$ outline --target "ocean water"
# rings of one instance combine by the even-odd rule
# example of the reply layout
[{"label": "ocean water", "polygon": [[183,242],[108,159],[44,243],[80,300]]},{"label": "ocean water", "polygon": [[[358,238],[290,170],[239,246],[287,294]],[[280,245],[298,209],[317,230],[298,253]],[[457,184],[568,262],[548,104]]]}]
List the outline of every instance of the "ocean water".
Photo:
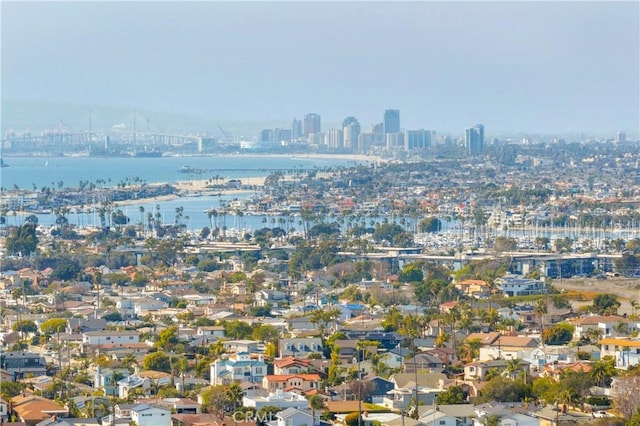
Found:
[{"label": "ocean water", "polygon": [[[61,181],[64,187],[78,187],[80,181],[96,182],[100,179],[106,182],[101,186],[114,186],[121,182],[139,178],[147,183],[174,182],[179,180],[220,178],[265,177],[269,174],[269,169],[293,170],[298,169],[323,169],[329,167],[352,166],[361,162],[338,157],[332,158],[291,157],[262,155],[220,155],[197,157],[163,157],[143,158],[121,157],[8,157],[3,159],[9,167],[0,168],[0,186],[9,189],[19,188],[32,190],[34,186],[39,189],[45,186],[57,188]],[[179,169],[184,166],[207,170],[207,173],[198,174],[180,173]]]},{"label": "ocean water", "polygon": [[[337,157],[332,158],[294,157],[259,155],[220,155],[203,157],[156,157],[152,158],[96,157],[9,157],[4,160],[10,167],[0,168],[0,186],[10,190],[17,188],[31,190],[45,186],[58,188],[60,183],[65,187],[78,187],[81,181],[97,182],[104,181],[100,186],[115,186],[121,182],[138,178],[150,184],[155,183],[218,178],[223,179],[250,177],[267,177],[272,169],[291,170],[306,170],[353,166],[363,162]],[[163,224],[175,223],[176,208],[184,208],[183,217],[189,220],[183,220],[189,229],[196,230],[211,224],[206,212],[210,208],[219,209],[223,203],[258,195],[250,191],[239,194],[216,196],[187,197],[155,203],[143,203],[120,207],[130,219],[130,223],[136,224],[146,220],[146,212],[155,213],[158,205]],[[276,226],[273,216],[245,216],[241,218],[230,215],[225,218],[225,227],[239,229],[254,229],[266,226]],[[70,213],[68,217],[71,224],[82,226],[97,226],[101,223],[96,212]],[[50,225],[56,222],[53,214],[38,214],[39,224]],[[182,173],[178,170],[184,166],[206,170],[206,173]],[[11,215],[6,219],[9,225],[20,225],[24,217]],[[292,226],[300,229],[296,221]],[[141,215],[140,207],[146,211]]]}]

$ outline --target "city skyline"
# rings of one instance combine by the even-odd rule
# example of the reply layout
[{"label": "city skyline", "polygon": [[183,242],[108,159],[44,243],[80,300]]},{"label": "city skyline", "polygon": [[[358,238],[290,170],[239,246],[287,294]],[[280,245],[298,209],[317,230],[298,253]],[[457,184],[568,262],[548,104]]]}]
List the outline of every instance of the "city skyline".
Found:
[{"label": "city skyline", "polygon": [[380,121],[380,112],[392,107],[402,111],[402,128],[461,133],[473,123],[483,122],[495,132],[595,133],[623,131],[630,135],[639,133],[638,4],[634,2],[552,3],[325,3],[176,3],[168,2],[116,3],[2,2],[2,110],[16,99],[84,105],[102,105],[174,113],[222,121],[288,121],[314,110],[328,123],[338,123],[346,116],[355,115],[363,128]]}]

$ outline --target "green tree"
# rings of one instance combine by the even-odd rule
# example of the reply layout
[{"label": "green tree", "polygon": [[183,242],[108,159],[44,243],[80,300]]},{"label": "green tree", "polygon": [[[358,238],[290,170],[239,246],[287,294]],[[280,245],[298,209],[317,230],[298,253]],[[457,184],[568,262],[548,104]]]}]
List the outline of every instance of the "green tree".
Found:
[{"label": "green tree", "polygon": [[545,344],[552,345],[564,345],[568,343],[572,340],[575,327],[569,323],[558,323],[553,326],[548,328],[543,331],[542,335],[542,339]]},{"label": "green tree", "polygon": [[0,394],[2,398],[8,401],[13,397],[21,393],[25,386],[21,383],[17,382],[5,381],[0,382]]},{"label": "green tree", "polygon": [[43,322],[40,326],[41,332],[47,336],[51,336],[54,334],[62,332],[66,329],[67,324],[67,320],[63,318],[53,318]]},{"label": "green tree", "polygon": [[226,321],[222,324],[225,330],[225,336],[232,339],[245,339],[251,337],[254,331],[252,327],[244,321],[235,320],[233,321]]},{"label": "green tree", "polygon": [[591,309],[592,312],[597,313],[602,315],[607,314],[616,314],[618,309],[621,304],[618,300],[616,296],[612,294],[604,293],[606,294],[599,294],[594,297]]},{"label": "green tree", "polygon": [[480,399],[484,402],[494,401],[503,402],[517,402],[522,401],[524,397],[530,393],[527,386],[520,382],[498,376],[486,382],[482,390],[482,395]]},{"label": "green tree", "polygon": [[170,357],[161,351],[157,352],[151,353],[145,356],[143,360],[143,368],[146,370],[162,371],[163,372],[170,373],[171,371]]},{"label": "green tree", "polygon": [[324,402],[323,398],[319,395],[313,395],[308,398],[309,408],[311,408],[312,412],[312,426],[315,426],[316,422],[316,411],[321,410],[324,408]]},{"label": "green tree", "polygon": [[158,339],[155,343],[155,346],[160,349],[166,350],[170,350],[179,342],[178,331],[178,326],[173,326],[165,329],[161,331],[158,335]]},{"label": "green tree", "polygon": [[12,326],[12,330],[17,332],[28,333],[36,333],[38,330],[38,328],[34,321],[28,320],[19,320],[21,321],[16,321]]},{"label": "green tree", "polygon": [[269,325],[258,325],[253,331],[252,335],[253,339],[258,340],[265,343],[271,343],[277,346],[280,336],[280,331],[275,326]]},{"label": "green tree", "polygon": [[37,225],[33,223],[26,223],[14,229],[10,235],[6,238],[6,248],[9,254],[23,256],[27,256],[36,251],[39,242],[36,231]]},{"label": "green tree", "polygon": [[440,220],[436,217],[428,217],[423,219],[419,222],[418,227],[419,231],[423,233],[434,233],[439,232],[442,228],[442,224]]},{"label": "green tree", "polygon": [[445,405],[464,404],[466,399],[465,393],[463,388],[459,386],[450,386],[446,391],[442,392],[437,396],[436,400],[436,404]]},{"label": "green tree", "polygon": [[398,279],[399,281],[404,283],[413,282],[421,282],[424,278],[423,272],[419,266],[415,263],[411,263],[404,266],[400,272]]}]

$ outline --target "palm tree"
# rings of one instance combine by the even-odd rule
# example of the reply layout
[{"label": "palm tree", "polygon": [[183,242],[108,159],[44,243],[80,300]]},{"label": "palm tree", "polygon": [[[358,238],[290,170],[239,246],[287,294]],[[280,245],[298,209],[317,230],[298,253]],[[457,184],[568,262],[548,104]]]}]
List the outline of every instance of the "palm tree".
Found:
[{"label": "palm tree", "polygon": [[316,426],[316,415],[315,417],[316,410],[320,410],[324,408],[324,402],[323,398],[319,395],[315,394],[317,395],[313,395],[308,398],[309,407],[311,408],[312,412],[312,426]]},{"label": "palm tree", "polygon": [[482,418],[482,424],[485,426],[500,426],[501,422],[501,416],[497,415],[490,415]]},{"label": "palm tree", "polygon": [[450,340],[450,335],[443,330],[441,330],[441,331],[438,335],[435,340],[435,344],[437,348],[439,348],[444,347],[446,343]]},{"label": "palm tree", "polygon": [[521,360],[518,358],[514,358],[507,360],[506,370],[511,380],[515,380],[516,377],[518,373],[521,369]]},{"label": "palm tree", "polygon": [[233,405],[234,411],[238,407],[242,405],[242,400],[244,395],[244,391],[242,389],[239,384],[234,382],[229,385],[226,390],[226,394],[228,399]]},{"label": "palm tree", "polygon": [[479,350],[482,346],[482,340],[479,338],[474,338],[470,339],[466,339],[461,348],[465,357],[468,362],[470,362],[474,359],[479,357]]},{"label": "palm tree", "polygon": [[534,309],[534,313],[540,317],[540,332],[542,336],[544,324],[544,316],[548,311],[547,304],[545,300],[541,298],[542,299],[538,299],[535,305]]},{"label": "palm tree", "polygon": [[138,362],[135,356],[130,352],[128,352],[121,360],[122,365],[127,368],[132,372],[133,368],[132,365],[136,365],[139,363]]},{"label": "palm tree", "polygon": [[632,310],[632,316],[634,316],[635,318],[636,312],[640,307],[640,302],[636,301],[637,300],[632,300],[630,303]]}]

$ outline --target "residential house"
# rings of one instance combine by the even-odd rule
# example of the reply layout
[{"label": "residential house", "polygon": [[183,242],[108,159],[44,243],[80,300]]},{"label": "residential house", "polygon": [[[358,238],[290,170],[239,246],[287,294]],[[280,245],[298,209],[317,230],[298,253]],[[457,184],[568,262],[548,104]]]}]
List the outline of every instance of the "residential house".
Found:
[{"label": "residential house", "polygon": [[141,404],[131,409],[131,420],[138,426],[171,426],[171,411],[160,407],[145,404]]},{"label": "residential house", "polygon": [[23,393],[11,399],[10,404],[12,412],[10,414],[15,415],[18,420],[23,422],[28,426],[35,426],[40,422],[57,415],[63,417],[68,416],[68,409],[65,407],[53,401],[43,397],[23,392]]},{"label": "residential house", "polygon": [[223,326],[202,326],[197,328],[197,336],[209,336],[219,338],[225,338],[225,331]]},{"label": "residential house", "polygon": [[294,408],[303,409],[308,407],[308,401],[304,395],[294,392],[286,392],[281,389],[277,389],[275,392],[271,392],[266,396],[244,396],[242,402],[243,407],[249,407],[258,411],[266,406],[276,406],[282,408]]},{"label": "residential house", "polygon": [[404,364],[404,359],[412,352],[407,348],[402,348],[398,347],[386,352],[379,355],[379,361],[382,362],[391,369],[401,368]]},{"label": "residential house", "polygon": [[362,330],[360,331],[347,331],[345,332],[348,338],[352,340],[359,340],[376,341],[380,342],[380,348],[388,351],[397,347],[405,339],[398,332],[385,332],[366,330]]},{"label": "residential house", "polygon": [[141,388],[145,394],[149,393],[152,386],[152,384],[162,387],[170,384],[172,380],[172,376],[170,374],[158,371],[148,370],[141,372],[137,372],[117,382],[118,388],[118,398],[127,398],[131,390],[135,388]]},{"label": "residential house", "polygon": [[394,383],[394,389],[390,390],[383,399],[382,404],[389,409],[398,410],[406,410],[415,398],[416,389],[418,396],[418,400],[421,405],[433,405],[438,394],[443,391],[443,384],[448,381],[446,375],[439,373],[418,373],[416,382],[416,373],[400,373],[392,376],[389,380]]},{"label": "residential house", "polygon": [[550,363],[541,367],[539,376],[544,377],[549,377],[559,382],[565,377],[568,372],[581,373],[590,373],[593,368],[593,364],[585,361],[578,361],[580,362],[566,363],[562,364],[556,363]]},{"label": "residential house", "polygon": [[456,416],[449,415],[443,412],[439,411],[439,407],[435,409],[430,409],[420,417],[420,421],[422,425],[429,426],[459,426],[458,420]]},{"label": "residential house", "polygon": [[640,338],[622,337],[611,337],[603,339],[599,342],[601,346],[601,358],[608,356],[612,356],[615,360],[615,367],[621,369],[627,369],[632,366],[639,365],[640,363]]},{"label": "residential house", "polygon": [[319,374],[313,373],[308,374],[278,375],[265,375],[262,381],[263,388],[270,392],[274,392],[279,389],[286,391],[291,391],[295,390],[303,393],[312,390],[316,390],[320,389],[321,378]]},{"label": "residential house", "polygon": [[[311,426],[318,423],[315,421],[310,413],[294,408],[288,408],[275,414],[275,419],[267,424],[270,426],[302,426],[304,425]],[[317,413],[318,416],[321,413]]]},{"label": "residential house", "polygon": [[[473,419],[476,415],[473,404],[457,404],[455,405],[438,405],[434,408],[430,407],[425,411],[420,413],[420,420],[428,425],[437,426],[443,425],[460,426],[471,426]],[[456,422],[452,423],[450,418],[454,418]],[[444,419],[445,423],[441,423]]]},{"label": "residential house", "polygon": [[[501,374],[507,371],[508,361],[503,359],[495,359],[497,360],[485,361],[479,361],[467,364],[464,367],[464,380],[485,380],[485,378],[490,371],[496,371]],[[519,370],[524,371],[528,370],[530,365],[527,361],[519,360]]]},{"label": "residential house", "polygon": [[35,425],[38,426],[100,426],[103,424],[96,418],[62,418],[55,415],[51,417],[40,422]]},{"label": "residential house", "polygon": [[491,290],[487,282],[480,280],[474,280],[470,279],[457,282],[454,285],[461,293],[468,297],[472,297],[478,299],[483,299],[489,297],[491,294]]},{"label": "residential house", "polygon": [[122,330],[105,330],[101,331],[91,331],[83,333],[83,344],[91,346],[95,345],[114,344],[119,344],[138,343],[140,339],[138,331]]},{"label": "residential house", "polygon": [[95,389],[101,389],[106,396],[118,396],[118,382],[124,378],[127,378],[130,374],[129,370],[125,368],[109,368],[103,369],[98,366],[95,372],[93,385]]},{"label": "residential house", "polygon": [[531,352],[539,346],[539,341],[534,338],[523,336],[501,336],[489,345],[481,347],[479,351],[479,360],[483,361],[487,360],[503,358],[508,359],[519,358],[521,359],[530,357]]},{"label": "residential house", "polygon": [[107,325],[107,321],[101,318],[91,318],[87,319],[77,318],[69,318],[67,321],[67,327],[65,332],[71,334],[81,334],[86,332],[97,331],[101,331],[105,330]]},{"label": "residential house", "polygon": [[456,363],[459,359],[457,351],[453,348],[442,347],[440,348],[433,348],[425,350],[423,353],[433,356],[437,357],[443,362],[444,366],[448,366]]},{"label": "residential house", "polygon": [[319,338],[284,338],[279,340],[279,357],[282,358],[289,356],[293,356],[297,358],[307,358],[312,353],[318,353],[322,354],[323,352],[322,340]]},{"label": "residential house", "polygon": [[311,360],[301,359],[290,356],[282,359],[276,359],[273,361],[274,371],[274,375],[288,375],[292,374],[305,373],[309,372],[311,364]]},{"label": "residential house", "polygon": [[30,352],[15,351],[13,352],[6,352],[0,353],[0,366],[12,376],[14,381],[27,375],[32,375],[36,376],[41,375],[46,375],[47,371],[46,362],[43,356],[39,354]]},{"label": "residential house", "polygon": [[364,379],[363,381],[367,384],[366,388],[370,389],[370,392],[365,396],[364,401],[367,402],[372,403],[374,399],[379,400],[383,398],[388,392],[395,388],[395,384],[391,381],[378,376],[372,376]]},{"label": "residential house", "polygon": [[240,352],[233,355],[219,358],[210,365],[210,382],[213,387],[220,384],[227,385],[233,382],[242,383],[240,382],[261,383],[267,372],[267,365],[262,355],[253,356],[245,352]]},{"label": "residential house", "polygon": [[404,362],[404,373],[411,373],[416,371],[421,372],[442,372],[445,366],[444,362],[438,357],[425,353],[424,353],[419,353],[412,357],[408,357]]},{"label": "residential house", "polygon": [[544,281],[525,278],[517,275],[506,275],[503,277],[497,278],[494,283],[498,289],[508,297],[519,296],[543,294],[546,288]]},{"label": "residential house", "polygon": [[252,340],[229,340],[222,343],[227,353],[256,353],[258,350],[258,346],[259,342]]},{"label": "residential house", "polygon": [[270,306],[276,308],[280,307],[287,302],[287,294],[277,290],[273,290],[265,289],[256,292],[255,295],[256,304],[263,307]]},{"label": "residential house", "polygon": [[531,363],[531,367],[533,371],[539,371],[540,368],[546,364],[555,363],[572,363],[578,361],[578,353],[579,347],[572,347],[564,345],[560,346],[545,345],[538,348],[533,349],[529,355],[529,356],[522,358]]},{"label": "residential house", "polygon": [[601,338],[626,336],[631,335],[634,331],[638,330],[638,323],[617,315],[608,315],[604,316],[596,315],[590,315],[569,320],[575,327],[573,336],[574,340],[579,340],[588,338],[595,334]]}]

